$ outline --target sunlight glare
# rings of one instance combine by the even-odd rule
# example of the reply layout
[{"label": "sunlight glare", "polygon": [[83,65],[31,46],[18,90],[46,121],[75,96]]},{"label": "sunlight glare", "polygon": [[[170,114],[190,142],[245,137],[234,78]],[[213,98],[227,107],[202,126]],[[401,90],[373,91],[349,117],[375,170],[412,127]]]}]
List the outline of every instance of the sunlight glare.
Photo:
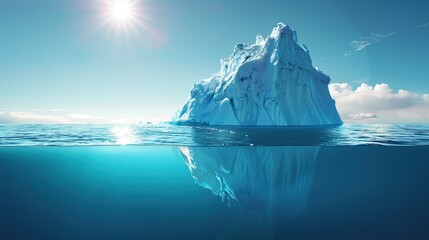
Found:
[{"label": "sunlight glare", "polygon": [[141,5],[141,1],[137,0],[107,0],[105,7],[104,13],[105,17],[105,22],[118,32],[122,32],[124,34],[130,30],[137,30],[138,26],[142,26],[143,10]]},{"label": "sunlight glare", "polygon": [[116,139],[116,143],[121,145],[125,145],[129,144],[138,143],[140,139],[139,137],[131,127],[127,126],[116,126],[111,129],[111,131]]},{"label": "sunlight glare", "polygon": [[136,15],[135,9],[131,1],[129,0],[113,0],[110,4],[109,9],[109,13],[112,18],[116,21],[120,22],[129,21],[134,19]]}]

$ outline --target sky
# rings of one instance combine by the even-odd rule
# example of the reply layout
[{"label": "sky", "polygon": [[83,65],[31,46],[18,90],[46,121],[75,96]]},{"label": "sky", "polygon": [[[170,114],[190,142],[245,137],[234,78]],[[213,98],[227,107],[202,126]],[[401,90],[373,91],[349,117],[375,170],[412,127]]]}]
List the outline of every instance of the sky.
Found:
[{"label": "sky", "polygon": [[111,122],[155,121],[171,117],[187,100],[194,83],[209,77],[220,70],[220,59],[229,56],[237,42],[253,43],[257,34],[268,35],[278,22],[284,22],[297,31],[299,41],[305,43],[310,51],[314,66],[319,68],[331,77],[331,94],[337,102],[338,109],[345,122],[429,122],[429,85],[427,72],[429,68],[429,13],[429,2],[424,0],[362,0],[358,1],[344,0],[216,0],[135,0],[134,19],[125,23],[113,19],[109,6],[112,0],[0,0],[0,123],[28,123]]}]

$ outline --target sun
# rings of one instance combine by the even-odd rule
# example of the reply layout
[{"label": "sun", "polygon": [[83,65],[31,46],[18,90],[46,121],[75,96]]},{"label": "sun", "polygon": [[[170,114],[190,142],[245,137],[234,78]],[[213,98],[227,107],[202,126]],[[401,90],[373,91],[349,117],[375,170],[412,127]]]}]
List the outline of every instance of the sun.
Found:
[{"label": "sun", "polygon": [[150,5],[147,4],[147,0],[92,0],[96,2],[96,8],[98,13],[95,16],[98,23],[98,27],[106,32],[108,37],[122,42],[125,41],[127,42],[132,39],[142,40],[143,33],[150,33],[150,22],[154,20],[151,18]]},{"label": "sun", "polygon": [[138,10],[138,6],[136,6],[136,2],[132,0],[110,0],[108,6],[108,10],[107,12],[110,19],[112,21],[118,24],[131,24],[136,22],[138,18],[139,15]]}]

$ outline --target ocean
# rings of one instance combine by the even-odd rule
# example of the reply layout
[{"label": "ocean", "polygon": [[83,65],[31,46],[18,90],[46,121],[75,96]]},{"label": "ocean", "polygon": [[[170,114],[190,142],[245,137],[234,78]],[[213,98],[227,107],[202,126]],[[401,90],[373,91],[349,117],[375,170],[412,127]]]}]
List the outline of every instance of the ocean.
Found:
[{"label": "ocean", "polygon": [[0,240],[28,239],[429,239],[429,125],[346,125],[334,127],[257,127],[227,127],[152,125],[0,125]]}]

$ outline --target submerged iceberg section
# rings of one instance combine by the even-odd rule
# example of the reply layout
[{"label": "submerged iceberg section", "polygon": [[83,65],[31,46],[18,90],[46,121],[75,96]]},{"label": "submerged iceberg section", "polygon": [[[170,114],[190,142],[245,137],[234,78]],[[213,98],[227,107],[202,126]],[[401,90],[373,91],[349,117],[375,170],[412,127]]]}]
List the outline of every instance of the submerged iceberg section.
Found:
[{"label": "submerged iceberg section", "polygon": [[188,167],[195,183],[204,188],[211,190],[213,194],[220,197],[227,205],[236,210],[255,217],[260,220],[270,220],[274,214],[280,213],[290,217],[296,217],[304,212],[315,171],[318,154],[320,147],[314,146],[289,146],[285,147],[232,147],[228,148],[204,147],[180,147],[180,153]]},{"label": "submerged iceberg section", "polygon": [[195,84],[191,92],[190,98],[173,121],[178,124],[236,125],[341,125],[342,121],[335,107],[335,102],[330,95],[328,88],[330,78],[322,72],[314,68],[307,47],[299,43],[296,32],[287,25],[280,22],[266,39],[258,35],[255,44],[239,44],[235,46],[233,54],[229,58],[221,59],[221,70],[210,78]]}]

